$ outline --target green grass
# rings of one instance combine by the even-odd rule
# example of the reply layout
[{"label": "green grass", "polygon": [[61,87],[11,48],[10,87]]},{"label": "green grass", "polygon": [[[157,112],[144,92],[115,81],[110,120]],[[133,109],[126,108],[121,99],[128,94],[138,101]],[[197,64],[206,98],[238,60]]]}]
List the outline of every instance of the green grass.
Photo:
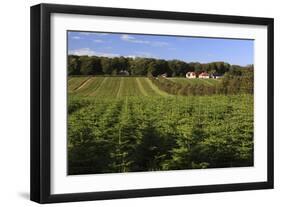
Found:
[{"label": "green grass", "polygon": [[69,78],[68,81],[68,91],[74,91],[82,85],[85,81],[89,79],[89,77],[76,77],[74,78]]},{"label": "green grass", "polygon": [[91,78],[85,77],[71,77],[68,81],[68,90],[69,94],[74,95],[82,96],[107,97],[113,97],[134,96],[170,96],[166,92],[159,90],[148,78],[144,77],[89,77]]},{"label": "green grass", "polygon": [[197,84],[210,85],[212,86],[217,84],[220,80],[214,79],[201,79],[197,78],[195,79],[179,78],[168,78],[168,80],[172,80],[171,81],[185,85],[186,84]]}]

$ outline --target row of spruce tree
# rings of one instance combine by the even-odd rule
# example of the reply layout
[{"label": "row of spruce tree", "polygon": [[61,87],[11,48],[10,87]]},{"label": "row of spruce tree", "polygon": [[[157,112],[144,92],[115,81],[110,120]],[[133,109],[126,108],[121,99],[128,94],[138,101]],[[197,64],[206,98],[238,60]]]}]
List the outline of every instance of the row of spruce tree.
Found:
[{"label": "row of spruce tree", "polygon": [[160,89],[170,94],[187,96],[192,95],[208,95],[221,94],[225,95],[242,94],[253,94],[254,90],[254,77],[252,71],[245,71],[240,75],[234,75],[228,71],[222,79],[215,84],[211,85],[203,84],[196,84],[192,83],[182,84],[175,82],[161,76],[157,77],[149,76],[150,80]]}]

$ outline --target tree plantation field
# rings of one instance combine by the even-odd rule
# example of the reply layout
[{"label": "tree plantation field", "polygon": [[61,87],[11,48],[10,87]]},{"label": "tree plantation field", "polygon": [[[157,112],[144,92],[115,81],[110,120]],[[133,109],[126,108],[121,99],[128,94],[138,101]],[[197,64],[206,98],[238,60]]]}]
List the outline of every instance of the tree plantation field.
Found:
[{"label": "tree plantation field", "polygon": [[170,80],[174,82],[179,83],[183,85],[190,84],[200,84],[209,86],[213,86],[219,83],[220,80],[218,79],[200,79],[196,78],[196,79],[178,78],[167,78]]},{"label": "tree plantation field", "polygon": [[145,171],[193,169],[204,168],[232,167],[253,166],[253,94],[198,96],[181,96],[171,95],[159,89],[148,77],[89,77],[69,77],[68,83],[68,174],[111,173]]},{"label": "tree plantation field", "polygon": [[110,173],[169,170],[177,170],[207,168],[236,167],[253,166],[253,95],[251,94],[189,96],[173,95],[161,90],[148,77],[103,77],[86,76],[82,77],[68,77],[68,175],[78,174]]}]

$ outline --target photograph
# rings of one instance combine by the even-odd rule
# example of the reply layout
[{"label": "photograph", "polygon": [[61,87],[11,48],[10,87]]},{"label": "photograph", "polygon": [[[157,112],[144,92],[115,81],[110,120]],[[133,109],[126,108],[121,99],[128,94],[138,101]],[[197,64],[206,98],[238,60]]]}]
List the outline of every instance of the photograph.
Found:
[{"label": "photograph", "polygon": [[136,34],[93,31],[77,31],[67,30],[67,37],[67,169],[67,174],[72,175],[161,171],[224,168],[250,167],[254,166],[254,39],[243,39],[212,37],[183,36],[154,34]]},{"label": "photograph", "polygon": [[248,14],[239,17],[227,12],[211,13],[182,11],[156,10],[133,8],[106,7],[83,5],[49,4],[38,4],[30,7],[30,121],[30,199],[38,203],[52,203],[178,195],[273,189],[274,181],[274,18]]}]

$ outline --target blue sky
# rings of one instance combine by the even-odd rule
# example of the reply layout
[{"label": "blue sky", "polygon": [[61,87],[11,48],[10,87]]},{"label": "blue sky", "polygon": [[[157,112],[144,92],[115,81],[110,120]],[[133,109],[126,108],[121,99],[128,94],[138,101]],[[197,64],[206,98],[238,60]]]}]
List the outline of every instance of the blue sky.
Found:
[{"label": "blue sky", "polygon": [[254,40],[243,40],[233,39],[211,38],[185,37],[173,36],[151,35],[125,34],[119,33],[106,33],[84,32],[68,32],[68,54],[83,55],[91,55],[111,57],[119,56],[132,57],[149,57],[169,60],[174,59],[182,60],[188,62],[197,62],[206,63],[216,61],[223,61],[232,64],[245,65],[253,63]]}]

